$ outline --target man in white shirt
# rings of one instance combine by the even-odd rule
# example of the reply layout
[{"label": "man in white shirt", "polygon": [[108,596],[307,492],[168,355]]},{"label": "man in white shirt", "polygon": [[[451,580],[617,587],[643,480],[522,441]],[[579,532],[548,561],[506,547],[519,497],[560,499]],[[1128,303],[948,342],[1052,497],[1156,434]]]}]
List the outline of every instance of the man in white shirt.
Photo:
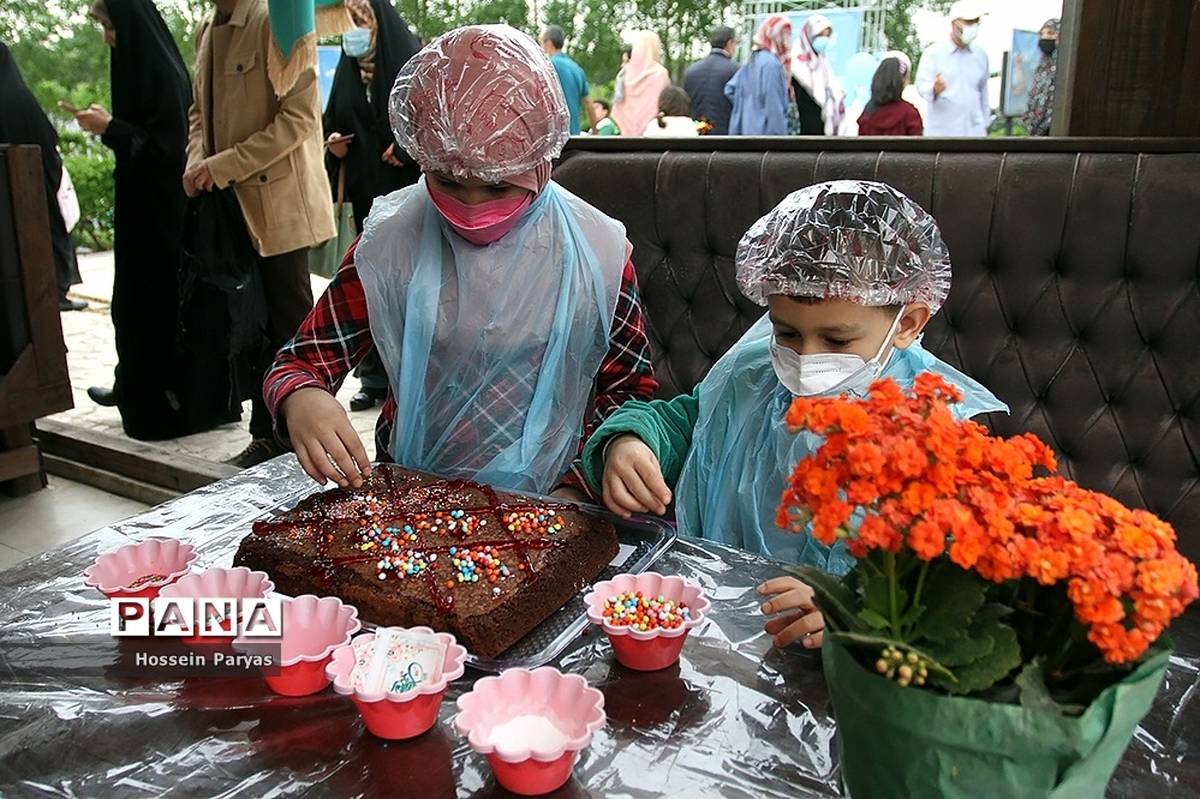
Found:
[{"label": "man in white shirt", "polygon": [[990,115],[987,87],[989,75],[988,57],[982,48],[973,44],[978,33],[982,11],[974,0],[958,0],[951,9],[952,30],[949,40],[930,46],[922,55],[916,77],[917,88],[928,105],[926,116],[925,136],[986,136]]}]

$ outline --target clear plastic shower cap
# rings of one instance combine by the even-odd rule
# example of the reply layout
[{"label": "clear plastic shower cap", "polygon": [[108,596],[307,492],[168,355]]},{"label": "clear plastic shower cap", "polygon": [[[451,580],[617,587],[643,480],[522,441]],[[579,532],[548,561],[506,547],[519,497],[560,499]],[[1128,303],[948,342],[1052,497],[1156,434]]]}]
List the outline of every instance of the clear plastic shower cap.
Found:
[{"label": "clear plastic shower cap", "polygon": [[744,295],[762,306],[771,294],[828,299],[842,299],[873,307],[925,302],[935,314],[943,304],[951,287],[951,260],[934,218],[901,192],[882,182],[843,180],[816,184],[792,193],[751,227],[739,242],[736,259],[738,284]]},{"label": "clear plastic shower cap", "polygon": [[554,69],[539,45],[529,36],[503,24],[456,28],[433,41],[407,62],[398,75],[390,96],[390,121],[398,143],[424,170],[474,178],[496,183],[514,175],[527,172],[558,156],[569,135],[569,119],[565,98]]}]

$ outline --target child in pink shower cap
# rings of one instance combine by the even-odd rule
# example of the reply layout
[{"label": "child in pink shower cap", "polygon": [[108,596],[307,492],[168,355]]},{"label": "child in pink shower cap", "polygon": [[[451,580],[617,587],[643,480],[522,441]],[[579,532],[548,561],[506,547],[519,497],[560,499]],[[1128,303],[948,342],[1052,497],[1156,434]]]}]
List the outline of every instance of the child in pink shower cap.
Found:
[{"label": "child in pink shower cap", "polygon": [[364,449],[335,393],[348,371],[375,346],[389,377],[389,395],[376,426],[377,459],[449,476],[480,480],[504,488],[585,498],[587,489],[575,460],[586,436],[626,400],[653,396],[655,389],[635,277],[623,226],[550,180],[551,163],[569,136],[567,107],[553,67],[533,39],[505,25],[457,28],[431,43],[402,68],[388,101],[397,143],[423,168],[420,183],[376,200],[361,236],[295,338],[281,350],[263,388],[281,436],[289,439],[304,470],[316,480],[358,486],[371,469]]}]

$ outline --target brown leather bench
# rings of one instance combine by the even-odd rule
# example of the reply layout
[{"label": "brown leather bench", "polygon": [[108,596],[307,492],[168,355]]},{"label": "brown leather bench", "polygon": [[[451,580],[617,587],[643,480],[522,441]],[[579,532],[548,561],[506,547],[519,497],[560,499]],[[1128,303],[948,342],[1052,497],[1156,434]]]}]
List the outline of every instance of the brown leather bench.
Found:
[{"label": "brown leather bench", "polygon": [[844,178],[882,180],[905,192],[938,218],[954,260],[954,284],[949,301],[927,330],[926,347],[989,386],[1013,411],[988,420],[998,434],[1033,431],[1057,449],[1065,472],[1083,484],[1158,513],[1176,526],[1186,555],[1200,560],[1200,149],[1200,139],[909,140],[905,139],[794,139],[574,140],[554,173],[557,181],[625,224],[632,242],[662,396],[689,391],[762,311],[739,294],[733,277],[736,243],[748,226],[791,191],[815,182]]}]

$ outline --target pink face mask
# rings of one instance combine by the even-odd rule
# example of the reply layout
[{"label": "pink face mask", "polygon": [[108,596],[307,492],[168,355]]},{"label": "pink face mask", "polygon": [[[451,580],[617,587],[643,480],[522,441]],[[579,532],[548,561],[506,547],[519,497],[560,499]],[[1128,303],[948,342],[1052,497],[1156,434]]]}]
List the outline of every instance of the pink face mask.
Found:
[{"label": "pink face mask", "polygon": [[465,240],[477,246],[484,246],[499,240],[513,228],[533,199],[532,193],[526,193],[525,196],[493,200],[474,205],[466,204],[427,184],[428,191],[435,206],[451,227]]}]

